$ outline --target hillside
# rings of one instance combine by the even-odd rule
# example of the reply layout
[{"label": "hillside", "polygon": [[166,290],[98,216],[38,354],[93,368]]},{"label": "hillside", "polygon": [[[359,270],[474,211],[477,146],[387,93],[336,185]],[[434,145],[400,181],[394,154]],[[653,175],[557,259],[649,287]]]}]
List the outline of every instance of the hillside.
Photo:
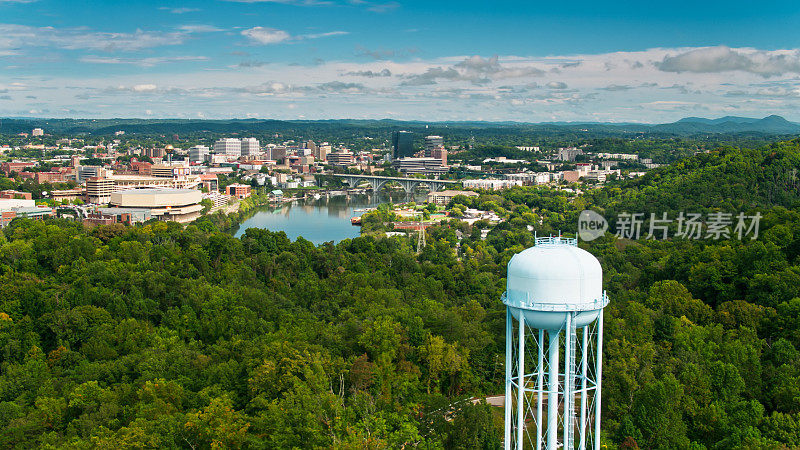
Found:
[{"label": "hillside", "polygon": [[292,243],[284,234],[250,228],[240,240],[220,230],[211,216],[185,226],[160,222],[128,228],[116,224],[91,228],[63,220],[17,220],[0,232],[0,448],[411,448],[498,448],[502,430],[491,407],[463,400],[503,392],[505,312],[500,296],[505,288],[505,267],[512,255],[531,245],[535,236],[574,228],[578,212],[589,206],[606,211],[690,211],[695,208],[760,208],[764,215],[759,239],[623,240],[610,235],[580,244],[600,259],[611,304],[605,310],[602,446],[609,449],[740,448],[797,448],[800,444],[800,215],[792,208],[797,194],[782,174],[797,166],[798,142],[791,141],[755,150],[722,149],[577,198],[547,187],[523,187],[454,199],[450,208],[475,207],[494,211],[505,219],[483,239],[480,227],[453,220],[429,228],[428,246],[417,255],[413,239],[369,236],[315,246],[301,238]]},{"label": "hillside", "polygon": [[686,118],[670,124],[653,125],[652,130],[657,131],[679,134],[718,133],[758,133],[783,135],[800,133],[800,125],[788,121],[782,117],[776,115],[772,115],[761,119],[753,119],[729,116],[717,119]]},{"label": "hillside", "polygon": [[96,135],[110,135],[117,131],[124,131],[130,134],[153,135],[189,135],[211,133],[325,133],[337,134],[343,132],[367,133],[386,132],[398,129],[408,129],[422,133],[431,132],[429,126],[440,132],[456,134],[536,133],[543,135],[574,133],[578,135],[619,136],[642,133],[657,136],[700,136],[708,134],[745,134],[786,135],[800,134],[800,125],[774,115],[759,119],[754,119],[730,116],[717,119],[685,118],[673,123],[655,124],[572,122],[531,123],[519,122],[419,122],[415,121],[342,119],[338,120],[273,120],[251,119],[209,120],[168,119],[31,119],[9,118],[0,120],[0,134],[13,134],[30,131],[34,127],[42,127],[49,133],[61,135],[89,134]]},{"label": "hillside", "polygon": [[727,211],[745,211],[754,208],[770,208],[776,206],[791,208],[800,206],[800,177],[800,138],[792,141],[780,142],[756,149],[742,149],[725,147],[706,153],[702,153],[648,173],[640,178],[622,182],[615,188],[609,188],[595,193],[594,201],[600,207],[614,211],[652,212],[690,210],[705,211],[717,209]]}]

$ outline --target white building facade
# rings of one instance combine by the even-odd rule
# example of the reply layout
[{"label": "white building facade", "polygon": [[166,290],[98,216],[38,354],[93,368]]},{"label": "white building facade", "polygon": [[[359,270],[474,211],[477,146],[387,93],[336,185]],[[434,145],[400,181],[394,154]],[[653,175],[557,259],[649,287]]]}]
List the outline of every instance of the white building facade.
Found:
[{"label": "white building facade", "polygon": [[210,149],[208,147],[201,145],[191,147],[188,151],[188,157],[190,162],[197,163],[201,163],[205,161],[210,153]]},{"label": "white building facade", "polygon": [[213,145],[214,152],[219,155],[225,155],[228,157],[238,158],[241,154],[241,140],[234,138],[224,138],[216,141]]},{"label": "white building facade", "polygon": [[241,150],[240,152],[241,156],[255,156],[261,154],[260,144],[258,140],[254,138],[246,138],[241,140]]}]

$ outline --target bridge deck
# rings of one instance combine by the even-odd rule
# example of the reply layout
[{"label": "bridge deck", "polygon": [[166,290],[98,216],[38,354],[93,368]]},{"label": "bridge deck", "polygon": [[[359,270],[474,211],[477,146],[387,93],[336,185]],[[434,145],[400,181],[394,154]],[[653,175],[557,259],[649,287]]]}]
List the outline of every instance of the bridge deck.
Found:
[{"label": "bridge deck", "polygon": [[331,174],[336,177],[347,178],[353,178],[370,179],[392,181],[408,181],[429,182],[433,182],[445,184],[455,184],[459,182],[450,180],[428,179],[423,178],[401,177],[390,177],[367,175],[360,175],[338,174]]}]

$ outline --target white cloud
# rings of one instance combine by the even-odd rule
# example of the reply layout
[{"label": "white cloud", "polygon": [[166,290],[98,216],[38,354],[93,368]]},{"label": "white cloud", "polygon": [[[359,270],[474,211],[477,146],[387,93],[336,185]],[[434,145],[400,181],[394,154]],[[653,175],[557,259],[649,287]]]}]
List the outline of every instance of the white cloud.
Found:
[{"label": "white cloud", "polygon": [[622,85],[612,84],[605,87],[598,88],[598,89],[608,91],[614,92],[615,91],[624,91],[628,90],[633,89],[633,87],[628,85]]},{"label": "white cloud", "polygon": [[109,57],[95,56],[87,56],[80,58],[81,62],[94,64],[133,65],[144,67],[154,67],[163,64],[181,62],[202,61],[206,61],[210,58],[203,56],[182,56],[166,57],[130,58]]},{"label": "white cloud", "polygon": [[[757,118],[776,113],[795,121],[800,119],[800,79],[793,75],[766,79],[759,72],[736,70],[723,73],[688,71],[677,73],[664,71],[654,63],[698,49],[681,48],[597,54],[532,57],[507,55],[491,56],[456,55],[447,57],[391,60],[321,61],[316,65],[293,65],[276,60],[266,64],[252,62],[246,71],[234,64],[215,65],[213,72],[191,65],[177,69],[148,71],[147,80],[139,74],[118,71],[115,75],[63,77],[18,77],[25,91],[36,92],[38,99],[28,100],[14,92],[0,93],[14,98],[0,103],[0,115],[51,105],[53,111],[66,111],[78,96],[95,116],[140,116],[143,107],[152,107],[159,116],[190,117],[201,111],[210,118],[243,117],[250,113],[276,118],[387,117],[424,120],[476,120],[478,116],[493,120],[515,120],[519,121],[582,120],[669,122],[690,115],[708,116],[723,111]],[[123,64],[153,67],[182,59],[202,61],[204,57],[183,56],[138,58],[97,53],[82,60],[96,64]],[[143,105],[142,97],[159,103]],[[754,50],[730,49],[745,55]],[[104,89],[97,86],[118,86]]]},{"label": "white cloud", "polygon": [[27,86],[23,83],[18,82],[14,82],[7,85],[1,84],[0,85],[0,92],[3,93],[14,90],[16,91],[25,90],[27,89]]},{"label": "white cloud", "polygon": [[245,36],[256,43],[267,45],[279,43],[287,40],[291,38],[290,34],[285,31],[271,28],[259,27],[256,27],[241,31],[241,34]]},{"label": "white cloud", "polygon": [[[162,93],[166,91],[160,90],[156,84],[150,83],[139,83],[141,84],[127,85],[121,85],[108,87],[101,90],[94,88],[89,89],[83,94],[78,96],[78,98],[85,100],[93,98],[98,98],[97,95],[102,94],[111,94],[115,95],[127,93],[140,94],[147,94]],[[94,95],[90,95],[89,92],[93,92]]]},{"label": "white cloud", "polygon": [[367,70],[353,71],[342,74],[345,76],[352,76],[372,78],[381,77],[391,77],[392,75],[390,70],[385,68],[379,71]]},{"label": "white cloud", "polygon": [[400,7],[400,3],[396,2],[386,2],[388,3],[374,4],[367,7],[367,10],[378,13],[384,13],[392,11]]},{"label": "white cloud", "polygon": [[155,32],[138,30],[132,33],[93,32],[84,27],[61,29],[50,27],[33,27],[24,25],[8,24],[0,24],[0,52],[5,48],[32,47],[53,47],[70,50],[121,51],[135,51],[149,48],[182,44],[187,36],[188,32]]},{"label": "white cloud", "polygon": [[366,56],[372,58],[376,60],[385,60],[399,55],[395,50],[386,49],[370,50],[361,46],[357,46],[356,51],[356,56]]},{"label": "white cloud", "polygon": [[424,73],[406,75],[407,80],[403,84],[409,86],[420,86],[436,84],[438,79],[454,81],[468,81],[474,84],[486,84],[496,80],[543,76],[545,72],[537,67],[530,65],[501,64],[497,55],[490,58],[486,58],[476,55],[467,58],[447,68],[435,67],[428,68]]},{"label": "white cloud", "polygon": [[158,87],[154,84],[136,84],[138,85],[134,85],[131,89],[135,92],[144,92],[155,91]]},{"label": "white cloud", "polygon": [[401,6],[397,1],[374,2],[365,0],[275,0],[227,0],[225,1],[240,3],[273,3],[300,6],[346,6],[362,8],[375,13],[385,13],[395,10]]},{"label": "white cloud", "polygon": [[725,95],[729,97],[758,98],[772,98],[783,99],[800,98],[800,86],[790,87],[773,86],[760,88],[753,91],[749,90],[734,90],[726,92]]},{"label": "white cloud", "polygon": [[275,44],[291,40],[295,41],[328,37],[347,35],[351,33],[344,31],[334,31],[321,33],[293,36],[286,31],[272,28],[262,27],[255,27],[243,31],[240,33],[255,43],[264,45]]},{"label": "white cloud", "polygon": [[351,33],[344,31],[333,31],[329,32],[314,34],[309,34],[298,36],[298,39],[315,39],[319,38],[336,36],[347,35]]},{"label": "white cloud", "polygon": [[196,24],[192,24],[190,25],[182,25],[178,27],[179,30],[188,33],[203,33],[224,31],[224,30],[215,26],[210,25]]},{"label": "white cloud", "polygon": [[226,1],[238,3],[275,3],[292,5],[307,6],[329,6],[334,4],[333,2],[320,0],[226,0]]},{"label": "white cloud", "polygon": [[461,74],[453,68],[444,69],[441,67],[432,67],[427,69],[424,73],[407,75],[407,80],[402,82],[401,85],[408,86],[424,86],[437,84],[437,80],[441,79],[454,81],[461,79]]},{"label": "white cloud", "polygon": [[201,11],[199,10],[201,9],[197,8],[182,7],[174,8],[164,7],[160,7],[159,9],[168,11],[174,14],[182,14]]},{"label": "white cloud", "polygon": [[316,86],[316,90],[317,89],[324,92],[343,93],[351,93],[349,94],[361,93],[371,91],[362,84],[360,83],[348,83],[337,81],[333,81],[325,83]]},{"label": "white cloud", "polygon": [[662,61],[654,63],[662,71],[675,72],[714,73],[736,71],[749,72],[767,77],[781,75],[787,73],[800,73],[800,50],[789,50],[767,51],[751,49],[734,49],[724,46],[716,46],[693,49],[674,56],[670,54],[665,56]]},{"label": "white cloud", "polygon": [[360,7],[372,12],[381,13],[392,11],[400,7],[399,3],[395,1],[381,2],[374,2],[363,0],[348,0],[344,1],[320,0],[226,0],[226,1],[238,3],[273,3],[300,6],[343,6]]}]

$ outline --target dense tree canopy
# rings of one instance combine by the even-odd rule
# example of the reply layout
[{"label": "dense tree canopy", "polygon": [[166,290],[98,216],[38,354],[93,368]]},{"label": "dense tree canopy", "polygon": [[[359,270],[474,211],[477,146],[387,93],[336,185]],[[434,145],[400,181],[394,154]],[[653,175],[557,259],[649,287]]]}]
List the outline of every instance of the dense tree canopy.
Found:
[{"label": "dense tree canopy", "polygon": [[513,254],[532,244],[534,233],[574,231],[578,212],[588,207],[604,211],[710,208],[757,209],[764,214],[758,240],[628,240],[609,235],[581,245],[601,259],[611,303],[606,312],[603,442],[610,448],[788,448],[800,446],[800,215],[795,208],[796,189],[786,174],[799,167],[796,141],[756,150],[726,149],[696,156],[634,182],[625,182],[577,197],[546,188],[523,188],[454,199],[448,208],[489,208],[506,219],[481,240],[482,221],[470,226],[454,219],[428,229],[428,245],[417,255],[413,239],[369,236],[316,246],[301,238],[293,243],[282,233],[249,228],[240,240],[221,230],[231,224],[209,216],[185,227],[172,223],[87,228],[71,221],[17,219],[0,234],[0,447],[46,447],[253,448],[363,447],[498,448],[502,411],[468,398],[502,392],[505,312],[499,298],[504,289],[505,265]]}]

